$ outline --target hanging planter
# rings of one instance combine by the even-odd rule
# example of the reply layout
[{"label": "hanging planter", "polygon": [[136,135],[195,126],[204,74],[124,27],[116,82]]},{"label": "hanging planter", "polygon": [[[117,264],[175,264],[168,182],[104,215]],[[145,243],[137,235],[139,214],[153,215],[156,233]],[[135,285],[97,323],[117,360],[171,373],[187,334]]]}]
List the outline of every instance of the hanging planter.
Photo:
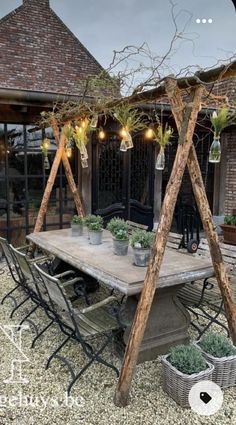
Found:
[{"label": "hanging planter", "polygon": [[73,127],[69,124],[68,124],[64,126],[62,131],[63,131],[64,136],[65,136],[67,141],[65,149],[66,154],[68,158],[71,158],[72,156],[72,151],[73,141],[74,131]]},{"label": "hanging planter", "polygon": [[131,133],[136,132],[142,130],[146,127],[146,124],[142,121],[144,114],[140,112],[136,109],[132,109],[129,105],[123,105],[116,108],[113,113],[115,119],[120,123],[121,127],[120,135],[122,139],[121,141],[120,150],[125,153],[126,151],[133,148],[133,142]]},{"label": "hanging planter", "polygon": [[214,139],[211,145],[209,153],[209,162],[212,163],[219,163],[221,159],[221,152],[220,135],[223,130],[230,125],[234,123],[235,119],[234,118],[227,107],[222,107],[218,112],[214,111],[210,119],[212,126],[214,130]]},{"label": "hanging planter", "polygon": [[81,161],[81,165],[83,169],[88,167],[88,155],[86,146],[88,142],[89,138],[88,137],[90,130],[89,121],[86,117],[80,124],[76,126],[73,135],[74,133],[74,138],[76,145],[80,152]]},{"label": "hanging planter", "polygon": [[158,170],[164,170],[165,166],[165,150],[166,146],[170,143],[170,137],[171,139],[173,133],[173,129],[166,124],[164,128],[162,124],[161,124],[156,128],[158,129],[152,129],[153,138],[159,145],[160,146],[160,150],[157,156],[156,161],[155,168]]}]

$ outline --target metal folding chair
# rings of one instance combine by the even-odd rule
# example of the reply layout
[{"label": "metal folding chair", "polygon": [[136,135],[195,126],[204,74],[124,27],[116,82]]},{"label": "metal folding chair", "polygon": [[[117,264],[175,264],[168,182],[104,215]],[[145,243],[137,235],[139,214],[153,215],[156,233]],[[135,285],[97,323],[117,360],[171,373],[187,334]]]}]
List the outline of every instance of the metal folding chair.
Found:
[{"label": "metal folding chair", "polygon": [[[111,296],[93,305],[80,310],[73,308],[72,304],[66,295],[65,286],[71,284],[70,280],[66,283],[62,282],[60,278],[53,277],[48,274],[38,265],[34,264],[35,269],[43,281],[47,290],[51,306],[53,306],[57,322],[60,323],[60,328],[67,337],[52,354],[47,361],[46,369],[49,367],[53,359],[57,358],[63,362],[67,367],[71,374],[71,380],[67,388],[68,395],[75,383],[88,368],[93,363],[96,361],[114,370],[118,377],[119,370],[112,364],[106,361],[102,356],[103,352],[116,333],[120,331],[120,325],[115,316],[110,313],[109,306],[112,304],[118,304],[117,297]],[[63,355],[59,354],[62,349],[70,339],[77,341],[80,345],[88,359],[86,365],[76,374],[68,360]],[[93,336],[99,336],[104,337],[104,340],[99,348],[93,348],[89,341]]]}]

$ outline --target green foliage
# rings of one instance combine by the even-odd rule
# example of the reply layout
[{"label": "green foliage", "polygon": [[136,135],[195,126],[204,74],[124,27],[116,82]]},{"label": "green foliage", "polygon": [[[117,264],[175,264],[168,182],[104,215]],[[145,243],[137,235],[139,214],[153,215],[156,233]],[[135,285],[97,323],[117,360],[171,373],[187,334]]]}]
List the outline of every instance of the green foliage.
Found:
[{"label": "green foliage", "polygon": [[84,219],[85,224],[89,227],[90,224],[93,223],[97,223],[101,224],[101,227],[103,223],[103,219],[102,217],[98,215],[93,215],[91,214],[87,216]]},{"label": "green foliage", "polygon": [[230,216],[225,216],[224,220],[224,224],[236,226],[236,216],[234,215],[228,215]]},{"label": "green foliage", "polygon": [[185,374],[190,375],[206,370],[208,366],[201,352],[196,347],[189,345],[180,345],[171,349],[171,352],[167,360],[179,371]]},{"label": "green foliage", "polygon": [[236,349],[231,343],[229,339],[224,336],[217,334],[211,333],[202,337],[199,343],[199,345],[202,349],[202,350],[211,355],[218,358],[232,356],[232,355],[236,355]]},{"label": "green foliage", "polygon": [[128,225],[125,221],[124,219],[118,218],[116,217],[111,219],[107,226],[107,228],[112,234],[116,239],[122,240],[126,240],[129,238],[128,233],[128,229],[129,231]]},{"label": "green foliage", "polygon": [[122,105],[116,108],[115,107],[113,114],[115,118],[121,125],[129,133],[142,130],[147,127],[145,123],[143,122],[142,122],[144,115],[144,114],[136,109],[132,109],[129,105]]},{"label": "green foliage", "polygon": [[149,248],[152,246],[154,238],[154,233],[145,231],[146,230],[139,230],[139,229],[133,231],[130,239],[132,248],[133,247],[142,248]]},{"label": "green foliage", "polygon": [[72,224],[83,224],[83,217],[76,215],[74,215],[71,221]]},{"label": "green foliage", "polygon": [[77,124],[79,125],[76,125],[73,133],[73,137],[75,141],[77,147],[83,154],[83,151],[85,147],[89,140],[89,136],[90,130],[89,121],[87,118],[82,121]]},{"label": "green foliage", "polygon": [[62,131],[64,135],[68,141],[72,139],[73,139],[74,135],[74,128],[69,124],[68,124],[64,126],[62,130]]},{"label": "green foliage", "polygon": [[224,129],[229,126],[235,122],[235,117],[229,110],[229,108],[225,107],[223,107],[218,110],[219,111],[213,113],[210,119],[213,127],[214,129],[215,136],[219,138],[220,134],[223,130]]},{"label": "green foliage", "polygon": [[98,232],[102,230],[102,223],[97,221],[98,222],[93,222],[89,223],[88,227],[89,231],[91,231]]},{"label": "green foliage", "polygon": [[165,127],[162,126],[164,125],[159,125],[157,129],[155,130],[153,130],[154,136],[155,139],[160,146],[164,148],[170,143],[170,138],[172,137],[173,133],[173,129],[166,123]]}]

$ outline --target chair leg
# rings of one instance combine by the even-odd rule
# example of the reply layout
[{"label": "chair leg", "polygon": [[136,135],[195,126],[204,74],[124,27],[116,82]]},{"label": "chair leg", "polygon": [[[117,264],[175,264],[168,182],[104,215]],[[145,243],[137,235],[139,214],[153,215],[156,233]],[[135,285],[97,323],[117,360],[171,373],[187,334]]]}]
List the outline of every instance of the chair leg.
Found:
[{"label": "chair leg", "polygon": [[12,311],[10,315],[10,318],[12,318],[14,314],[18,309],[19,308],[26,302],[30,299],[32,298],[29,296],[25,299],[15,307]]},{"label": "chair leg", "polygon": [[34,312],[41,306],[37,305],[21,320],[21,322],[19,324],[19,328],[17,329],[20,329],[20,327]]},{"label": "chair leg", "polygon": [[46,332],[55,321],[53,320],[51,320],[48,325],[41,330],[36,336],[33,340],[31,346],[31,348],[34,348],[36,342],[44,333],[45,332]]},{"label": "chair leg", "polygon": [[[18,284],[18,285],[5,295],[1,301],[1,304],[4,304],[4,301],[16,290],[20,287],[20,284]],[[12,296],[11,298],[13,298]]]},{"label": "chair leg", "polygon": [[[75,383],[88,368],[94,361],[96,361],[110,368],[115,371],[115,372],[119,377],[119,372],[117,368],[113,365],[107,362],[103,359],[100,356],[100,355],[104,350],[109,343],[110,341],[110,339],[108,339],[96,353],[91,354],[91,358],[89,361],[80,371],[74,378],[69,385],[67,389],[68,396],[69,396],[72,388]],[[87,356],[90,357],[90,356],[86,351]]]},{"label": "chair leg", "polygon": [[47,370],[49,368],[50,364],[53,359],[57,354],[66,344],[71,338],[73,336],[69,335],[63,342],[52,354],[49,358],[46,365],[45,369]]}]

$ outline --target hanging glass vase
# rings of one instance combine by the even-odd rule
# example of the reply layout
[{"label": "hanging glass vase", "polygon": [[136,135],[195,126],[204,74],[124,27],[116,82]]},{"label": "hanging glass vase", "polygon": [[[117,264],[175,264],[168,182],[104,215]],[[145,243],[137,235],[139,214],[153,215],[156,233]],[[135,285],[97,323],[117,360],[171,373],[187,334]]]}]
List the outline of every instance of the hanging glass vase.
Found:
[{"label": "hanging glass vase", "polygon": [[221,150],[220,137],[218,136],[214,136],[214,139],[211,145],[209,153],[209,162],[212,163],[219,163],[221,158]]},{"label": "hanging glass vase", "polygon": [[122,139],[120,146],[120,151],[125,152],[127,151],[127,147],[125,139]]},{"label": "hanging glass vase", "polygon": [[165,157],[164,146],[163,148],[161,145],[160,150],[157,156],[155,167],[158,170],[164,170],[165,166]]},{"label": "hanging glass vase", "polygon": [[88,168],[88,162],[86,158],[82,158],[81,156],[81,164],[82,168]]}]

